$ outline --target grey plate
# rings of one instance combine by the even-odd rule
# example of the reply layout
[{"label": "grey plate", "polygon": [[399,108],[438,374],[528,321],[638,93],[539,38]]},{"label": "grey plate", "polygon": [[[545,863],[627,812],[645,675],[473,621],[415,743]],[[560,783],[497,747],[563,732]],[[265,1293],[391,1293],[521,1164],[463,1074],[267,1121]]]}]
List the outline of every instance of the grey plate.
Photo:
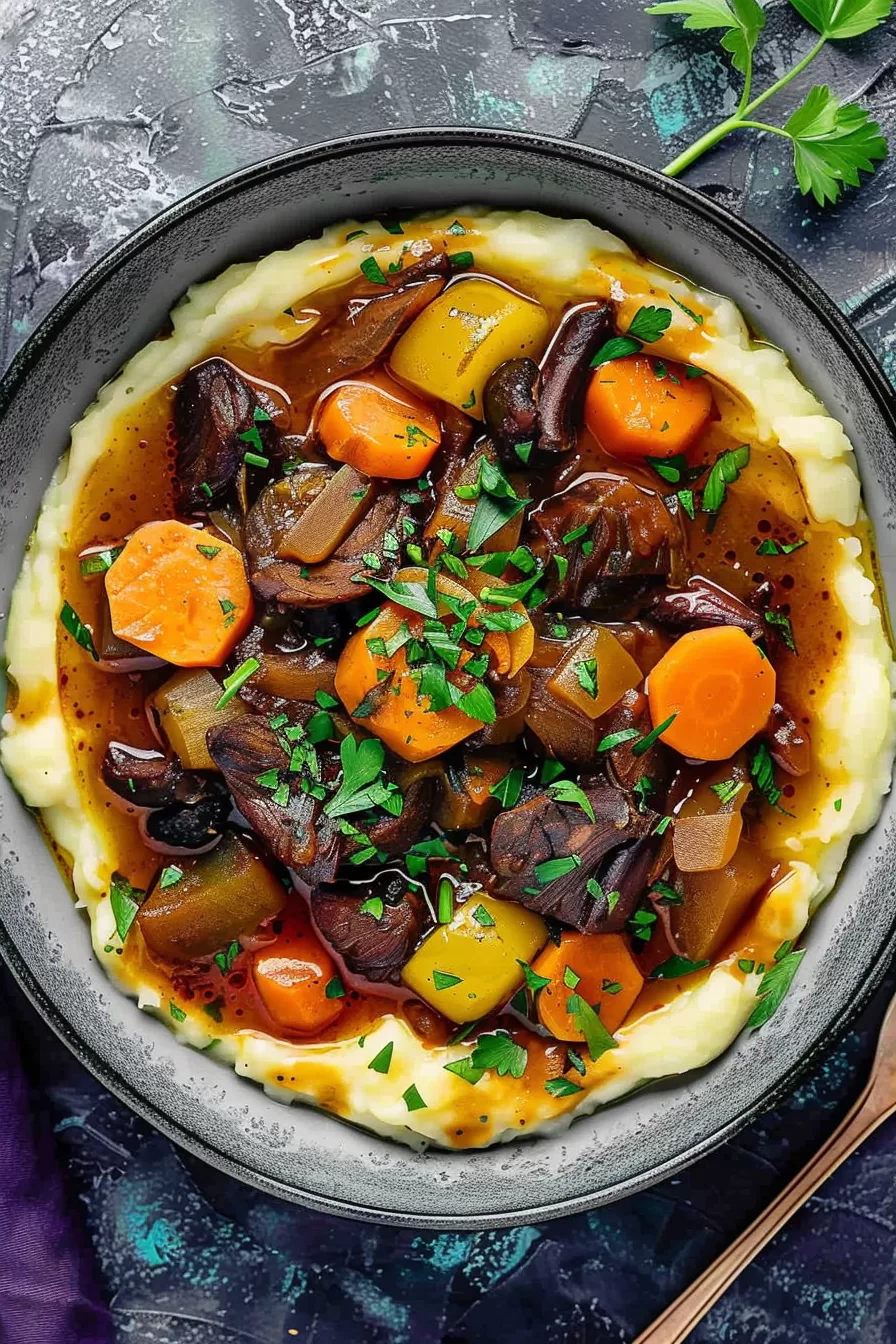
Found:
[{"label": "grey plate", "polygon": [[[76,911],[34,821],[4,778],[0,782],[0,946],[15,975],[48,1022],[105,1085],[175,1140],[216,1166],[285,1198],[345,1215],[436,1228],[489,1227],[558,1216],[615,1199],[668,1175],[720,1143],[778,1097],[860,1007],[883,974],[894,942],[893,801],[873,831],[856,843],[839,888],[812,924],[797,985],[771,1024],[702,1071],[640,1092],[552,1138],[534,1138],[482,1152],[417,1154],[309,1109],[283,1107],[215,1061],[176,1043],[170,1031],[112,988],[92,956],[84,916]],[[753,325],[790,354],[800,375],[845,425],[859,453],[867,504],[877,530],[882,572],[896,593],[893,506],[894,415],[890,388],[861,339],[808,276],[759,234],[705,198],[654,173],[590,148],[532,136],[484,130],[430,130],[373,135],[289,153],[208,187],[164,213],[117,247],[71,290],[18,355],[0,386],[2,598],[5,607],[44,488],[77,420],[104,381],[155,333],[189,284],[213,276],[234,260],[252,258],[312,234],[340,218],[477,202],[588,217],[618,232],[651,257],[736,300]]]}]

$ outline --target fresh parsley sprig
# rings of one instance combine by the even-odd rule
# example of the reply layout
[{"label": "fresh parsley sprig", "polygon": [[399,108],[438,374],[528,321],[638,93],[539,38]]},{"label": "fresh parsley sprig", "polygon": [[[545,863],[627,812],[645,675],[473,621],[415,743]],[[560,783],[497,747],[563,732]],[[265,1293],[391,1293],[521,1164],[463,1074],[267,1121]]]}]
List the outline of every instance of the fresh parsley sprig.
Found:
[{"label": "fresh parsley sprig", "polygon": [[744,81],[737,111],[704,134],[663,168],[664,175],[675,177],[731,132],[746,128],[788,139],[792,147],[794,171],[801,193],[811,194],[820,206],[837,201],[844,186],[860,186],[860,172],[872,172],[888,151],[888,143],[866,109],[855,103],[844,103],[827,85],[816,85],[782,126],[755,120],[754,114],[766,102],[782,90],[814,60],[829,41],[847,40],[871,31],[889,17],[895,0],[788,0],[820,36],[805,56],[761,93],[751,100],[754,52],[767,17],[757,0],[664,0],[647,8],[648,14],[683,16],[686,30],[720,30],[721,42]]}]

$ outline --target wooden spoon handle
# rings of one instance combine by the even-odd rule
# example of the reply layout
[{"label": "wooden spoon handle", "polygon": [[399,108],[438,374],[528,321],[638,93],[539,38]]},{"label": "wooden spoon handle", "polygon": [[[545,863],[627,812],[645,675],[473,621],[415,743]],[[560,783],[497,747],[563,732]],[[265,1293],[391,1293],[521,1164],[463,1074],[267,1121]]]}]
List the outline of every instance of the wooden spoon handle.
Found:
[{"label": "wooden spoon handle", "polygon": [[633,1344],[683,1344],[690,1332],[745,1268],[797,1210],[893,1110],[893,1106],[876,1104],[870,1084],[825,1144],[770,1205],[716,1261],[668,1307],[665,1311]]}]

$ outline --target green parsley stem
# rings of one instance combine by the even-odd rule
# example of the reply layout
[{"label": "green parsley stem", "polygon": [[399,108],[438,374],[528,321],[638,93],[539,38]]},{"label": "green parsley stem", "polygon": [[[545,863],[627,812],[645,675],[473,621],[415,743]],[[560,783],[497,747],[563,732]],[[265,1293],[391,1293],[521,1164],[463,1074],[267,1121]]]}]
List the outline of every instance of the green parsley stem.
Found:
[{"label": "green parsley stem", "polygon": [[[826,38],[820,37],[807,54],[788,72],[783,75],[749,103],[744,104],[743,97],[736,113],[708,131],[669,163],[661,170],[664,176],[677,177],[696,160],[731,132],[743,128],[751,128],[772,131],[789,139],[787,133],[778,128],[766,124],[752,122],[748,119],[753,112],[798,76],[818,55],[826,43]],[[749,70],[744,91],[749,91],[751,75]]]}]

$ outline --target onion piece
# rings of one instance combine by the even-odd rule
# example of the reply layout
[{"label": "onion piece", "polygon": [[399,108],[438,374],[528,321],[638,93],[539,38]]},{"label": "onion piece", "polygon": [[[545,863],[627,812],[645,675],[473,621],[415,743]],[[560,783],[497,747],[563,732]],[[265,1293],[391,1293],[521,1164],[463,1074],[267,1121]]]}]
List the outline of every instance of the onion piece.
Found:
[{"label": "onion piece", "polygon": [[216,766],[209,753],[206,743],[206,730],[243,716],[250,711],[236,695],[218,711],[215,707],[222,694],[222,688],[207,669],[184,669],[170,678],[148,699],[148,705],[158,717],[159,726],[164,738],[187,769],[216,770]]},{"label": "onion piece", "polygon": [[347,464],[338,469],[322,490],[294,522],[277,546],[276,554],[282,558],[309,564],[320,563],[332,554],[371,507],[375,494],[372,481]]},{"label": "onion piece", "polygon": [[600,626],[592,626],[585,628],[563,657],[548,684],[548,690],[557,698],[564,701],[590,719],[596,719],[616,705],[625,693],[642,683],[643,676],[637,663],[610,631]]}]

